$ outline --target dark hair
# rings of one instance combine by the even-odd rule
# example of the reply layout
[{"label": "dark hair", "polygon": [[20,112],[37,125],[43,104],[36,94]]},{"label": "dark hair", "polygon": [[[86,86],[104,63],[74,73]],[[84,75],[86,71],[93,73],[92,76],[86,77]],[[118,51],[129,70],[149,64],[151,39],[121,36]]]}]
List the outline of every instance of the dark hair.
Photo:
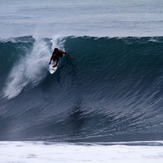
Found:
[{"label": "dark hair", "polygon": [[54,51],[58,51],[58,48],[54,48]]}]

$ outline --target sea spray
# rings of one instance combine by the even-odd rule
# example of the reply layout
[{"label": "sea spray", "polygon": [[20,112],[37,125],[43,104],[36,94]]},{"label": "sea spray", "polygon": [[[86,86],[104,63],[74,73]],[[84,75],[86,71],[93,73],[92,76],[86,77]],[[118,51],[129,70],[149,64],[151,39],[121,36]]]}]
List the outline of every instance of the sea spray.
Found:
[{"label": "sea spray", "polygon": [[38,85],[41,80],[46,76],[47,72],[45,71],[47,68],[48,60],[50,55],[50,51],[47,44],[46,43],[43,39],[38,39],[40,40],[36,40],[33,46],[33,48],[31,52],[26,54],[25,56],[20,58],[20,59],[13,67],[10,73],[9,74],[4,91],[4,96],[8,98],[9,99],[14,97],[18,95],[23,89],[26,85],[30,84],[33,86],[34,86]]}]

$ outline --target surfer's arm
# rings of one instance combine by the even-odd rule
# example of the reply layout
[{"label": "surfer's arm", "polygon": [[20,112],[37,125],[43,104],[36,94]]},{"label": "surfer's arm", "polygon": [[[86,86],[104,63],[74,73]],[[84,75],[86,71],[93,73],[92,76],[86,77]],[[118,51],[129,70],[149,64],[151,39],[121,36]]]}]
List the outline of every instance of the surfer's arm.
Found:
[{"label": "surfer's arm", "polygon": [[54,56],[54,52],[53,51],[49,64],[51,64],[51,60],[52,60]]},{"label": "surfer's arm", "polygon": [[65,54],[66,54],[72,59],[74,58],[68,53],[66,51]]},{"label": "surfer's arm", "polygon": [[60,52],[64,54],[66,54],[72,59],[74,58],[68,53],[61,50],[57,50]]},{"label": "surfer's arm", "polygon": [[52,56],[49,63],[50,64],[51,64]]}]

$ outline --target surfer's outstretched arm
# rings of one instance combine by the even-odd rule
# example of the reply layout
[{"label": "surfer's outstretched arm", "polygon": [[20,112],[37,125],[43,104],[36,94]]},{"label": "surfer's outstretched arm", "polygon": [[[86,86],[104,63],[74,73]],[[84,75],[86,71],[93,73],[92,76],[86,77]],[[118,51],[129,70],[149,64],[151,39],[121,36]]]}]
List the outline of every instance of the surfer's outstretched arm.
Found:
[{"label": "surfer's outstretched arm", "polygon": [[72,59],[74,58],[68,53],[66,51],[65,54],[66,54]]},{"label": "surfer's outstretched arm", "polygon": [[66,54],[72,59],[74,58],[68,53],[61,50],[57,50],[60,52],[64,54]]}]

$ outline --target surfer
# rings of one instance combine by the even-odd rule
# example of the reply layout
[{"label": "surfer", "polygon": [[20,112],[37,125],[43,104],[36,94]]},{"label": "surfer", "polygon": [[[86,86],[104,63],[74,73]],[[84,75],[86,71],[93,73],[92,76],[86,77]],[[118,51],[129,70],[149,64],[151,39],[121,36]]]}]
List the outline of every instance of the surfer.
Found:
[{"label": "surfer", "polygon": [[56,67],[58,64],[59,58],[64,56],[63,55],[63,54],[67,54],[72,60],[74,58],[68,53],[61,50],[57,48],[55,48],[52,54],[52,56],[49,63],[50,65],[52,60],[57,62],[56,63],[53,67]]}]

